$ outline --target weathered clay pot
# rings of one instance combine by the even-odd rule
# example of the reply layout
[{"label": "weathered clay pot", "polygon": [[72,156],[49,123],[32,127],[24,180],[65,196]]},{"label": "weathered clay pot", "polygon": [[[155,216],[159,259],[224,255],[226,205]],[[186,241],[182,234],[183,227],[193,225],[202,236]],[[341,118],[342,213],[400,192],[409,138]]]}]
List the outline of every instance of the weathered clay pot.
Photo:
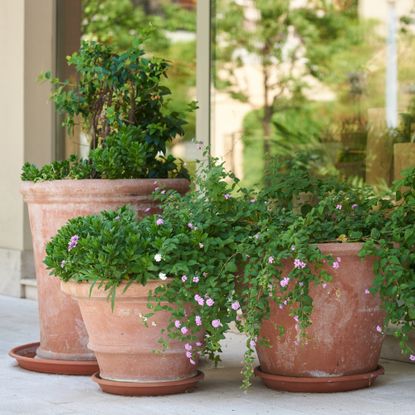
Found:
[{"label": "weathered clay pot", "polygon": [[[373,267],[374,258],[360,259],[357,255],[362,245],[358,243],[330,243],[318,245],[322,252],[341,258],[340,268],[334,269],[327,265],[326,269],[333,277],[333,281],[324,286],[320,285],[311,288],[310,294],[313,299],[312,325],[306,330],[307,339],[300,339],[298,327],[288,309],[281,309],[272,302],[270,319],[263,322],[260,336],[269,340],[271,347],[258,346],[257,350],[262,372],[290,377],[298,377],[331,378],[371,372],[377,369],[384,334],[377,332],[377,325],[382,326],[384,316],[379,297],[366,293],[365,290],[371,287],[374,278]],[[279,336],[277,328],[280,324],[285,327],[285,335]],[[286,267],[287,271],[292,267],[291,263]]]},{"label": "weathered clay pot", "polygon": [[191,364],[185,354],[184,342],[169,339],[169,348],[164,352],[159,342],[162,329],[166,329],[169,321],[170,313],[163,311],[159,311],[144,324],[143,317],[151,311],[147,308],[149,290],[153,290],[162,283],[158,281],[149,281],[145,287],[137,283],[133,284],[123,293],[126,284],[121,285],[117,288],[114,311],[111,307],[111,303],[108,299],[108,292],[101,288],[94,287],[90,296],[90,284],[86,283],[66,282],[61,282],[61,289],[78,301],[83,319],[89,335],[89,348],[94,351],[100,368],[100,378],[108,380],[124,382],[169,382],[194,377],[197,373],[196,365]]},{"label": "weathered clay pot", "polygon": [[139,216],[157,211],[157,206],[151,198],[151,194],[157,186],[170,189],[175,189],[181,193],[185,193],[189,187],[189,182],[183,179],[127,179],[125,180],[65,180],[34,183],[30,182],[23,182],[21,186],[21,192],[25,201],[28,205],[30,223],[32,235],[37,281],[40,324],[40,345],[37,351],[37,356],[44,358],[66,360],[87,360],[94,359],[93,353],[87,348],[88,338],[77,303],[69,296],[65,295],[60,289],[59,280],[50,276],[43,262],[45,255],[45,245],[69,219],[78,216],[94,214],[104,210],[117,208],[125,204],[129,204],[136,208]]}]

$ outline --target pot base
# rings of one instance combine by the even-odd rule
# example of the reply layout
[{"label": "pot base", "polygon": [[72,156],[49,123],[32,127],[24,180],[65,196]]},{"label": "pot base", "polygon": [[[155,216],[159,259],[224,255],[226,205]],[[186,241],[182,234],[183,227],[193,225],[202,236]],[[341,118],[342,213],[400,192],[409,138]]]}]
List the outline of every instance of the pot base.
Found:
[{"label": "pot base", "polygon": [[203,372],[198,371],[196,375],[190,378],[175,381],[161,382],[148,382],[144,383],[134,382],[130,382],[112,381],[100,378],[99,372],[96,373],[90,378],[99,385],[103,392],[111,394],[129,396],[155,396],[175,394],[193,391],[196,387],[198,382],[204,378]]},{"label": "pot base", "polygon": [[35,343],[31,343],[18,346],[10,350],[9,355],[16,360],[19,366],[24,369],[31,371],[43,373],[67,375],[78,375],[89,376],[98,370],[98,365],[96,360],[82,361],[66,360],[46,359],[40,358],[36,356],[36,351],[40,344],[39,341]]},{"label": "pot base", "polygon": [[378,376],[384,374],[384,368],[380,365],[373,371],[367,373],[335,377],[294,377],[268,374],[262,371],[259,365],[255,370],[255,375],[261,378],[263,382],[268,388],[281,391],[311,393],[319,393],[342,392],[371,387]]}]

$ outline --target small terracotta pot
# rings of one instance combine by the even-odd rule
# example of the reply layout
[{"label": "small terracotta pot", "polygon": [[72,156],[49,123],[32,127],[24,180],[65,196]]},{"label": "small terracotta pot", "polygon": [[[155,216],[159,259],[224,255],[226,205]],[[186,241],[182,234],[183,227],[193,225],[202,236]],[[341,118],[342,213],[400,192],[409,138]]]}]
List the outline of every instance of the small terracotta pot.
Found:
[{"label": "small terracotta pot", "polygon": [[[373,266],[374,258],[359,259],[358,253],[363,244],[358,243],[329,243],[317,245],[322,252],[341,258],[340,268],[334,269],[327,264],[325,268],[333,277],[333,281],[328,283],[325,288],[321,285],[310,287],[310,294],[313,299],[313,311],[311,317],[312,324],[306,331],[306,339],[301,339],[298,327],[288,308],[281,310],[275,303],[271,304],[270,319],[263,322],[260,335],[269,341],[271,347],[258,346],[257,350],[262,372],[269,374],[296,377],[336,377],[367,373],[377,369],[384,335],[377,331],[377,325],[382,326],[384,315],[379,297],[364,292],[371,287],[374,279]],[[280,325],[285,327],[285,334],[280,336],[277,329]],[[287,273],[292,267],[291,263],[284,268]]]},{"label": "small terracotta pot", "polygon": [[183,194],[189,189],[189,182],[183,179],[127,179],[125,180],[67,180],[40,182],[22,182],[21,187],[21,192],[25,201],[28,205],[30,223],[32,235],[37,281],[39,314],[40,320],[40,345],[37,351],[38,357],[61,360],[90,360],[95,358],[92,352],[87,348],[88,338],[77,303],[70,297],[61,292],[59,280],[50,276],[43,262],[45,255],[45,248],[47,243],[70,218],[98,213],[103,210],[114,209],[126,204],[132,205],[137,211],[139,216],[156,212],[158,208],[150,195],[157,186],[176,190]]},{"label": "small terracotta pot", "polygon": [[90,283],[61,282],[61,289],[77,300],[89,335],[89,348],[94,351],[100,368],[100,378],[108,380],[126,382],[167,382],[190,378],[197,375],[197,365],[192,365],[186,356],[183,342],[169,339],[169,348],[164,352],[158,340],[162,337],[161,330],[166,329],[170,318],[170,313],[163,311],[159,311],[144,324],[143,317],[151,310],[147,308],[148,300],[148,292],[163,283],[156,281],[149,281],[145,287],[134,282],[123,294],[125,284],[120,285],[117,289],[114,311],[111,307],[111,303],[108,299],[108,292],[101,288],[94,287],[90,296]]}]

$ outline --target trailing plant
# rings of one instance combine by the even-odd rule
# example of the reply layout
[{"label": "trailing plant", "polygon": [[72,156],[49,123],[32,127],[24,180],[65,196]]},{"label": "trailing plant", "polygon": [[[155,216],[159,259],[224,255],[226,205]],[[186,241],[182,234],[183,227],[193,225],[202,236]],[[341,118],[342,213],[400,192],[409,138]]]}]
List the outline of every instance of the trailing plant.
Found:
[{"label": "trailing plant", "polygon": [[376,280],[371,290],[374,294],[379,293],[386,311],[385,328],[390,322],[394,328],[393,334],[399,339],[402,352],[408,355],[411,361],[415,361],[415,345],[410,343],[409,334],[415,327],[415,197],[415,168],[403,171],[404,177],[394,183],[395,199],[395,204],[383,226],[377,227],[372,230],[371,238],[365,244],[360,256],[374,255],[380,259],[375,263]]},{"label": "trailing plant", "polygon": [[[160,187],[154,197],[162,203],[163,210],[159,215],[146,216],[138,222],[132,209],[124,207],[114,212],[105,212],[89,217],[81,217],[70,220],[47,245],[45,263],[54,275],[65,281],[72,280],[101,286],[108,290],[109,296],[114,303],[116,288],[123,282],[144,284],[151,279],[167,281],[150,294],[149,300],[155,301],[156,305],[147,316],[143,316],[143,323],[154,313],[160,310],[168,310],[171,314],[171,321],[166,331],[161,332],[160,343],[167,348],[169,338],[176,338],[186,341],[185,353],[193,363],[197,354],[204,353],[215,362],[219,361],[220,343],[240,308],[235,287],[235,275],[238,270],[236,247],[250,227],[248,219],[252,210],[248,193],[239,187],[237,178],[223,170],[223,166],[212,162],[211,166],[201,167],[198,180],[193,184],[193,190],[183,196],[173,191],[166,191]],[[198,343],[197,335],[200,331],[204,333],[204,343]]]},{"label": "trailing plant", "polygon": [[[89,158],[91,178],[101,178],[149,177],[160,178],[175,174],[179,169],[184,176],[184,168],[178,168],[172,155],[166,158],[167,143],[177,136],[183,135],[185,122],[184,114],[170,109],[168,100],[172,92],[162,83],[170,64],[165,60],[147,56],[139,41],[124,52],[115,52],[111,46],[83,41],[79,51],[68,58],[68,64],[74,66],[78,76],[76,84],[53,77],[49,71],[42,75],[42,79],[50,81],[53,87],[52,99],[58,111],[64,114],[64,125],[70,133],[77,122],[81,123],[82,128],[90,137],[91,157]],[[76,176],[71,167],[77,169],[86,162],[72,159],[68,173],[66,167],[60,170],[63,176],[56,175],[55,179]],[[36,171],[32,165],[25,164],[23,168],[22,180],[28,180]],[[35,176],[35,179],[49,178],[48,173],[41,176]],[[195,110],[195,103],[188,105],[188,111]]]}]

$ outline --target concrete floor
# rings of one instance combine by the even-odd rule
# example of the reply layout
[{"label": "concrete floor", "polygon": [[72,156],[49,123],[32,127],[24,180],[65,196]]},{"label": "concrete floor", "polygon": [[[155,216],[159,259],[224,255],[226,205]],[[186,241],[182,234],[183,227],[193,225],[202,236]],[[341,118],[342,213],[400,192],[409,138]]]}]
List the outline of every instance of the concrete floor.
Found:
[{"label": "concrete floor", "polygon": [[187,394],[162,397],[121,397],[102,393],[96,384],[87,377],[76,377],[40,374],[20,369],[7,354],[8,350],[15,346],[38,340],[37,306],[35,301],[0,296],[0,415],[24,414],[37,415],[130,415],[188,415],[193,414],[204,415],[231,414],[246,415],[265,414],[288,415],[333,415],[337,414],[366,415],[381,415],[386,414],[415,415],[415,365],[384,360],[381,364],[385,366],[386,374],[378,379],[376,386],[369,389],[345,393],[329,394],[296,394],[272,391],[264,387],[257,379],[251,388],[246,394],[240,390],[240,364],[244,340],[241,335],[230,334],[224,346],[223,364],[217,369],[204,366],[206,378],[195,392]]}]

